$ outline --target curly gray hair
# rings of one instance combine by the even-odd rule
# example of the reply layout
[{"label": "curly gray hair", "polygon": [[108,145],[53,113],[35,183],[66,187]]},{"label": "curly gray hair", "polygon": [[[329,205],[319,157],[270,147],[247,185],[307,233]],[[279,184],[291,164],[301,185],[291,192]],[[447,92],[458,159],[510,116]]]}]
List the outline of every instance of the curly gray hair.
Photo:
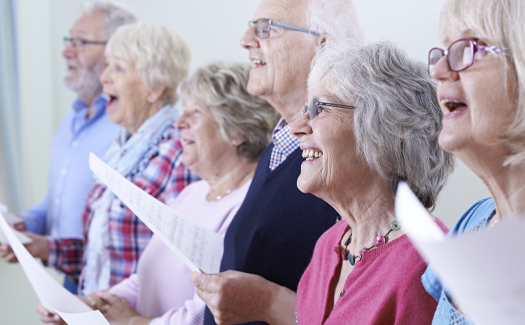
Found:
[{"label": "curly gray hair", "polygon": [[102,23],[102,27],[106,32],[106,36],[109,37],[117,29],[122,25],[131,24],[137,22],[137,18],[130,8],[129,8],[123,4],[111,1],[94,1],[90,2],[86,2],[82,4],[80,11],[81,16],[99,14],[103,14],[107,17]]},{"label": "curly gray hair", "polygon": [[201,67],[179,85],[178,93],[183,104],[190,99],[194,100],[201,104],[214,119],[218,122],[221,135],[225,141],[230,142],[234,139],[242,139],[243,143],[237,149],[238,154],[248,158],[252,161],[258,160],[271,140],[272,131],[280,117],[276,110],[265,101],[248,93],[247,86],[251,65],[247,63],[228,64],[221,62],[215,62]]},{"label": "curly gray hair", "polygon": [[384,41],[360,47],[354,41],[346,40],[322,48],[315,57],[308,82],[308,89],[315,87],[323,78],[327,78],[327,88],[341,103],[351,103],[356,107],[353,124],[358,156],[364,161],[384,179],[393,196],[399,181],[404,179],[427,209],[432,209],[435,205],[437,196],[454,168],[454,157],[438,145],[438,136],[441,129],[442,114],[436,97],[436,85],[428,76],[426,64],[409,58],[407,54],[392,42]]}]

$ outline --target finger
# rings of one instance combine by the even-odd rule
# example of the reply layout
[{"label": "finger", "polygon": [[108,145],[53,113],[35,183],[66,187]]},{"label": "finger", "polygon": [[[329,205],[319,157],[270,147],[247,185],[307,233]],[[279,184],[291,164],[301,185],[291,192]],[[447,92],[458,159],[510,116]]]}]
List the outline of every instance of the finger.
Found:
[{"label": "finger", "polygon": [[26,230],[24,221],[19,223],[15,223],[17,224],[12,225],[13,228],[19,231],[24,231]]},{"label": "finger", "polygon": [[14,253],[10,253],[4,258],[6,262],[11,263],[17,263],[18,261],[16,255]]},{"label": "finger", "polygon": [[109,305],[116,304],[120,301],[120,297],[104,292],[100,291],[95,293],[97,296],[109,304]]}]

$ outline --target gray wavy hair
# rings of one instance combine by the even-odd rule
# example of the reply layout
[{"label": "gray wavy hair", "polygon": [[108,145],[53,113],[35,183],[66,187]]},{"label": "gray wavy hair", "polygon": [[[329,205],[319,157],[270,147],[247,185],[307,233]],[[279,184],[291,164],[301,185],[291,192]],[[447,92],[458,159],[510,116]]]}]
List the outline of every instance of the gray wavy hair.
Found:
[{"label": "gray wavy hair", "polygon": [[138,22],[138,23],[122,26],[111,37],[106,46],[105,54],[117,56],[124,60],[133,62],[137,71],[150,90],[156,90],[163,86],[167,87],[159,99],[162,105],[166,104],[175,105],[178,99],[176,92],[179,83],[187,76],[189,67],[190,57],[190,49],[188,44],[184,38],[177,32],[167,27],[156,24],[144,22]]},{"label": "gray wavy hair", "polygon": [[205,65],[197,70],[179,85],[178,93],[183,104],[190,99],[195,100],[207,110],[206,114],[210,114],[218,123],[221,134],[225,142],[230,142],[234,139],[242,139],[243,143],[237,148],[237,153],[253,161],[257,161],[271,140],[272,132],[280,117],[276,110],[265,101],[255,96],[250,95],[247,90],[247,84],[251,67],[250,63],[239,63],[229,64],[222,62],[215,62]]},{"label": "gray wavy hair", "polygon": [[428,76],[426,64],[412,59],[402,50],[390,41],[383,41],[361,47],[348,39],[320,49],[313,61],[313,66],[308,81],[308,89],[315,87],[323,78],[327,78],[327,88],[341,103],[350,103],[356,107],[353,122],[353,126],[358,156],[384,179],[392,194],[394,195],[399,181],[404,179],[427,209],[433,209],[438,195],[454,167],[454,159],[452,154],[445,151],[438,145],[438,136],[441,129],[442,114],[436,97],[436,84]]},{"label": "gray wavy hair", "polygon": [[81,16],[99,14],[103,14],[107,17],[102,23],[102,27],[106,32],[106,36],[108,37],[116,31],[120,26],[137,22],[137,18],[130,8],[123,4],[111,1],[94,1],[83,3],[80,9]]}]

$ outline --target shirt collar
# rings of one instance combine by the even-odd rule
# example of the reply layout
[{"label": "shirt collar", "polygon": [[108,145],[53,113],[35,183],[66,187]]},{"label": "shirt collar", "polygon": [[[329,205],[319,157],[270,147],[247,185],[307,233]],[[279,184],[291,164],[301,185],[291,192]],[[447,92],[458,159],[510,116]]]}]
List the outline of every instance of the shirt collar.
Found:
[{"label": "shirt collar", "polygon": [[[93,115],[93,117],[99,116],[100,115],[105,111],[107,102],[108,102],[108,98],[107,95],[102,93],[94,99],[93,103],[93,107],[95,111]],[[86,116],[89,109],[89,106],[79,98],[77,98],[74,102],[72,106],[73,109],[76,115],[81,115],[84,117]]]}]

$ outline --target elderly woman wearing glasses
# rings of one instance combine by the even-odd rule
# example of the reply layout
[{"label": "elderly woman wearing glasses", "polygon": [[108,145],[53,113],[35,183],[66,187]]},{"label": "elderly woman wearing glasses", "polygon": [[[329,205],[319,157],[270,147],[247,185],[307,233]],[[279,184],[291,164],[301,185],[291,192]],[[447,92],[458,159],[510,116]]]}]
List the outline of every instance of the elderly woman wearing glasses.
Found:
[{"label": "elderly woman wearing glasses", "polygon": [[[443,115],[443,127],[439,136],[439,144],[446,150],[451,152],[469,167],[487,186],[493,197],[480,200],[465,212],[448,235],[459,235],[491,227],[503,220],[525,213],[525,187],[523,181],[525,170],[525,48],[523,41],[525,34],[525,2],[510,0],[447,0],[441,10],[440,35],[447,50],[432,49],[429,54],[429,73],[438,83],[438,97]],[[470,319],[458,311],[430,267],[422,278],[425,288],[439,303],[433,324],[471,324]]]},{"label": "elderly woman wearing glasses", "polygon": [[[438,146],[437,139],[441,126],[442,115],[435,97],[435,86],[428,76],[425,65],[411,59],[391,42],[382,42],[359,48],[347,41],[323,48],[316,56],[308,82],[309,106],[305,106],[305,114],[292,124],[291,130],[300,140],[304,159],[297,183],[300,190],[318,196],[333,206],[343,219],[322,236],[316,245],[313,257],[300,282],[297,293],[297,318],[299,324],[430,324],[437,304],[425,291],[419,279],[427,267],[395,219],[394,210],[395,189],[400,180],[406,181],[427,209],[434,208],[437,197],[453,167],[453,157]],[[442,230],[447,228],[436,218]]]}]

